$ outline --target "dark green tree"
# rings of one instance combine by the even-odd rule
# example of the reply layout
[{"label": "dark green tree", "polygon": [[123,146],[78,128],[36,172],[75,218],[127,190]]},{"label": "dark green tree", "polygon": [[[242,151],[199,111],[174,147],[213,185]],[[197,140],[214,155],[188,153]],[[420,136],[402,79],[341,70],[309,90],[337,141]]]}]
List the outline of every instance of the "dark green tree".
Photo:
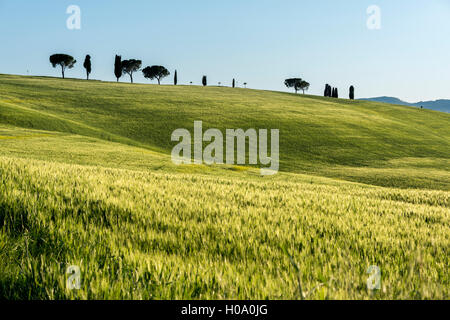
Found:
[{"label": "dark green tree", "polygon": [[118,83],[119,81],[119,80],[122,76],[123,73],[122,62],[121,56],[117,55],[116,54],[115,59],[114,70],[115,76],[117,80]]},{"label": "dark green tree", "polygon": [[309,90],[310,85],[311,84],[306,81],[302,80],[298,85],[298,89],[303,91],[303,94],[305,94],[305,91]]},{"label": "dark green tree", "polygon": [[58,66],[58,65],[61,67],[62,75],[63,80],[65,77],[65,71],[68,67],[68,69],[72,69],[76,63],[77,62],[72,56],[65,54],[55,54],[51,56],[50,57],[50,62],[54,68]]},{"label": "dark green tree", "polygon": [[355,98],[355,90],[354,86],[351,86],[349,90],[349,96],[350,100],[354,100]]},{"label": "dark green tree", "polygon": [[335,88],[333,90],[333,96],[334,98],[338,98],[339,97],[338,90],[339,89]]},{"label": "dark green tree", "polygon": [[130,76],[131,83],[133,83],[133,73],[139,71],[142,65],[142,61],[141,60],[131,59],[130,60],[126,60],[122,61],[122,71]]},{"label": "dark green tree", "polygon": [[175,87],[178,83],[177,69],[176,71],[175,69],[174,82]]},{"label": "dark green tree", "polygon": [[142,70],[144,77],[151,80],[156,79],[157,79],[159,85],[161,80],[162,79],[170,75],[170,73],[165,67],[161,66],[152,66],[150,67],[146,67],[146,68]]},{"label": "dark green tree", "polygon": [[324,95],[326,97],[332,97],[333,93],[332,91],[333,91],[332,87],[328,84],[327,83],[325,88]]},{"label": "dark green tree", "polygon": [[285,82],[285,86],[288,88],[294,88],[296,94],[299,90],[301,90],[300,86],[303,80],[300,78],[292,78],[290,79],[286,79]]},{"label": "dark green tree", "polygon": [[235,88],[235,83],[236,85],[235,80],[236,79],[233,79],[232,84],[232,88]]},{"label": "dark green tree", "polygon": [[203,86],[207,86],[207,76],[203,76],[202,81]]},{"label": "dark green tree", "polygon": [[89,80],[89,76],[92,70],[91,58],[90,55],[86,55],[86,56],[83,66],[86,70],[87,78],[87,80]]}]

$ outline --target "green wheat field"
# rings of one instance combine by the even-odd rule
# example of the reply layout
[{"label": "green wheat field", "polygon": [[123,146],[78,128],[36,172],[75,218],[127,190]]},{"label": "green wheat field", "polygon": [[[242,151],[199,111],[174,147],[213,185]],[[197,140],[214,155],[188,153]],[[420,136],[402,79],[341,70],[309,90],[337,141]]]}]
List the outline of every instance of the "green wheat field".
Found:
[{"label": "green wheat field", "polygon": [[[0,299],[386,299],[449,299],[450,199],[450,114],[378,103],[222,87],[133,85],[79,80],[0,75]],[[280,174],[273,176],[260,176],[258,166],[175,166],[171,160],[171,133],[178,128],[193,130],[195,120],[202,120],[204,128],[280,129]],[[81,290],[68,290],[66,269],[73,264],[81,268]],[[372,292],[367,289],[368,269],[373,264],[381,269],[381,288]]]}]

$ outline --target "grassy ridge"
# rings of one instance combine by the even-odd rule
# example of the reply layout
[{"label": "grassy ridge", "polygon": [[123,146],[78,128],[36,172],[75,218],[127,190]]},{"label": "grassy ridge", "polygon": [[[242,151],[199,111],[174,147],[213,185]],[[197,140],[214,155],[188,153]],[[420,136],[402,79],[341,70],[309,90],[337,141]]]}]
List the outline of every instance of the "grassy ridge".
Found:
[{"label": "grassy ridge", "polygon": [[450,189],[449,169],[450,149],[450,115],[432,111],[360,101],[352,101],[270,92],[225,88],[205,88],[201,87],[136,85],[53,79],[49,78],[31,78],[12,76],[0,76],[0,123],[22,127],[82,135],[139,147],[168,154],[173,146],[170,140],[171,133],[178,128],[192,129],[195,120],[202,120],[205,128],[218,128],[222,130],[229,128],[277,128],[281,130],[280,145],[281,171],[319,175],[384,186],[441,189]]}]

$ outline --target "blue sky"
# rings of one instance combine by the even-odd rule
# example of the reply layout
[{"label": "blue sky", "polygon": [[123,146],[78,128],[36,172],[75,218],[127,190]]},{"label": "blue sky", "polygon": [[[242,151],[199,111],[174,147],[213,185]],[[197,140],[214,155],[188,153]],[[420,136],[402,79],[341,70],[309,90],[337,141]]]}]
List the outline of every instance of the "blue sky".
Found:
[{"label": "blue sky", "polygon": [[[368,97],[384,95],[395,96],[408,101],[431,100],[441,98],[450,99],[450,0],[317,0],[313,1],[293,0],[167,0],[163,1],[143,0],[113,1],[109,0],[0,0],[0,73],[43,75],[59,76],[59,70],[52,68],[47,58],[54,53],[69,53],[79,61],[75,68],[67,72],[68,77],[84,77],[83,61],[86,54],[92,55],[93,68],[92,79],[114,80],[113,67],[115,53],[124,57],[142,59],[144,65],[164,65],[172,72],[177,69],[180,83],[187,84],[191,81],[199,85],[203,74],[208,75],[209,84],[230,84],[233,77],[252,88],[287,91],[282,82],[289,77],[302,77],[311,83],[310,94],[322,94],[326,82],[339,88],[341,96],[348,97],[348,87],[355,84],[357,97]],[[66,26],[68,5],[78,5],[81,9],[81,30],[69,30]],[[366,10],[371,5],[378,5],[381,10],[381,30],[368,30],[366,23],[368,16]],[[148,82],[140,74],[135,76],[137,82]],[[172,83],[171,77],[163,82]]]}]

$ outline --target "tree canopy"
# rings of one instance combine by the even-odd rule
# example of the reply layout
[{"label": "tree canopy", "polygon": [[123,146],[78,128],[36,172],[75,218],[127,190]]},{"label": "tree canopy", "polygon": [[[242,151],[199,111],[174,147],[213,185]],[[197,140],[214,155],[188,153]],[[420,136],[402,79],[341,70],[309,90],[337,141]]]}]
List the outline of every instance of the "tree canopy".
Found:
[{"label": "tree canopy", "polygon": [[300,90],[304,91],[303,92],[303,93],[309,89],[310,84],[302,79],[300,78],[293,78],[289,79],[286,79],[285,82],[286,87],[290,88],[294,88],[294,89],[296,93]]},{"label": "tree canopy", "polygon": [[65,76],[65,71],[67,68],[69,69],[73,68],[77,61],[71,56],[66,54],[55,54],[51,56],[50,57],[50,62],[55,69],[58,65],[61,67],[62,73],[62,77],[64,80]]},{"label": "tree canopy", "polygon": [[308,91],[310,86],[310,83],[306,82],[308,81],[302,80],[299,84],[298,88],[303,91],[303,94],[305,94],[305,91]]},{"label": "tree canopy", "polygon": [[170,75],[170,73],[165,67],[161,66],[153,66],[149,67],[149,66],[142,70],[144,77],[151,80],[156,79],[157,79],[158,83],[159,85],[162,79]]},{"label": "tree canopy", "polygon": [[126,60],[122,61],[121,66],[122,64],[122,71],[130,76],[131,83],[133,83],[133,73],[139,71],[142,65],[142,61],[141,60],[131,59],[130,60]]}]

